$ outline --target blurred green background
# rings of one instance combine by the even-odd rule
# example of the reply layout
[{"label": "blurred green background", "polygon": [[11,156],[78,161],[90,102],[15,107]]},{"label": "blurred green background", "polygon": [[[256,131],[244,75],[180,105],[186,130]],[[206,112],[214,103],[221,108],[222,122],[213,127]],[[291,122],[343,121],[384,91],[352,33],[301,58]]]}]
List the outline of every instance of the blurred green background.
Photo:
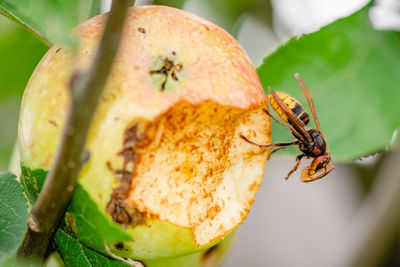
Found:
[{"label": "blurred green background", "polygon": [[27,30],[4,17],[0,15],[0,108],[0,170],[6,170],[11,156],[16,138],[19,109],[19,105],[21,100],[22,94],[31,74],[43,55],[47,51],[47,47],[42,41]]}]

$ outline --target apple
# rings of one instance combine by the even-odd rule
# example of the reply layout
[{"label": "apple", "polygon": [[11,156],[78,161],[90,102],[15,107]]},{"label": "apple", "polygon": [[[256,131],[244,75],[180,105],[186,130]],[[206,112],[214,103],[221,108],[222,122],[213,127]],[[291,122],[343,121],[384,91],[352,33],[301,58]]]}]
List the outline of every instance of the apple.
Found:
[{"label": "apple", "polygon": [[[146,261],[178,257],[206,251],[229,235],[246,218],[264,174],[264,167],[270,151],[252,145],[240,138],[241,133],[256,143],[266,144],[270,142],[271,130],[269,117],[261,110],[267,107],[266,97],[256,72],[246,53],[234,38],[215,24],[182,10],[161,6],[142,6],[130,9],[123,33],[121,44],[92,123],[85,147],[90,155],[79,176],[79,183],[65,217],[65,228],[85,245],[103,253],[109,251],[118,256]],[[75,50],[56,44],[48,51],[35,70],[24,93],[20,115],[18,140],[22,171],[22,182],[30,199],[34,201],[55,156],[70,104],[70,83],[73,73],[86,71],[92,62],[108,15],[103,13],[78,26],[72,33],[81,41]]]}]

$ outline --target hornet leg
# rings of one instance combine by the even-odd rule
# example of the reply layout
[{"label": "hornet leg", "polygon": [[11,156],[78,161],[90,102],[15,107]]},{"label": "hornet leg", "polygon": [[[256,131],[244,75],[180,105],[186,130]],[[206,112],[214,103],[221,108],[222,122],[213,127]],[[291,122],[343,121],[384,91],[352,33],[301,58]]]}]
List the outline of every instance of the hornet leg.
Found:
[{"label": "hornet leg", "polygon": [[291,174],[295,172],[298,168],[301,162],[301,160],[304,156],[304,154],[301,154],[297,156],[296,159],[296,164],[288,174],[285,179],[288,180]]}]

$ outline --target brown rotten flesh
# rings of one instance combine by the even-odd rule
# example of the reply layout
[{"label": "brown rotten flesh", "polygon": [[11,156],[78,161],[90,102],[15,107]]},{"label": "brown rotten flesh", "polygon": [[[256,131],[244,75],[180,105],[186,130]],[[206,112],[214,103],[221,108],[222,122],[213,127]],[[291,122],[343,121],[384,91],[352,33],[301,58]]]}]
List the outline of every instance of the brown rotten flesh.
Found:
[{"label": "brown rotten flesh", "polygon": [[[125,251],[113,250],[118,255],[140,259],[177,256],[190,253],[212,245],[234,230],[246,217],[262,179],[269,151],[252,145],[240,138],[241,133],[255,142],[266,144],[270,142],[271,131],[269,118],[261,110],[267,108],[266,99],[256,72],[242,48],[230,35],[216,25],[184,11],[160,6],[146,6],[130,9],[120,48],[93,121],[86,145],[90,158],[79,177],[79,183],[98,207],[100,213],[115,223],[111,227],[117,227],[131,236],[131,240],[124,242]],[[40,63],[31,78],[24,95],[19,126],[19,146],[22,163],[32,169],[49,169],[54,159],[70,101],[69,84],[73,73],[85,71],[92,61],[108,14],[103,14],[84,23],[75,29],[74,34],[80,38],[80,45],[75,52],[59,45],[52,47]],[[79,224],[77,220],[74,226],[76,237],[80,237]],[[96,225],[96,221],[92,219],[91,224]]]}]

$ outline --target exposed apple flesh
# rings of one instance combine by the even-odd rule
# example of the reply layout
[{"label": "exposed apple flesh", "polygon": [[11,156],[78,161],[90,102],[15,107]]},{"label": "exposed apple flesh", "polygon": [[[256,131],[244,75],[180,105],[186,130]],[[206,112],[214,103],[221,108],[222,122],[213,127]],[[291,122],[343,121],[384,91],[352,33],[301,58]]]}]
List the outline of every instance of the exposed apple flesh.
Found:
[{"label": "exposed apple flesh", "polygon": [[[267,108],[266,99],[256,72],[243,49],[230,35],[216,25],[184,11],[161,6],[145,6],[130,9],[121,45],[92,124],[85,149],[90,152],[90,157],[79,176],[79,183],[97,206],[101,214],[113,222],[112,226],[120,229],[131,236],[131,240],[124,241],[124,251],[113,248],[113,253],[126,257],[145,259],[164,257],[174,257],[194,252],[210,246],[234,230],[246,217],[262,179],[268,152],[250,144],[241,139],[239,135],[243,134],[255,142],[266,144],[270,142],[271,131],[269,118],[260,108]],[[32,169],[49,169],[54,159],[70,102],[69,84],[73,73],[87,70],[94,56],[108,15],[104,14],[93,18],[76,28],[74,34],[81,39],[77,51],[56,45],[50,49],[40,63],[32,76],[24,94],[19,125],[19,147],[22,164]],[[89,237],[95,233],[82,233],[83,227],[72,210],[68,225],[86,245],[101,250]],[[94,218],[86,218],[94,226],[100,223]]]}]

